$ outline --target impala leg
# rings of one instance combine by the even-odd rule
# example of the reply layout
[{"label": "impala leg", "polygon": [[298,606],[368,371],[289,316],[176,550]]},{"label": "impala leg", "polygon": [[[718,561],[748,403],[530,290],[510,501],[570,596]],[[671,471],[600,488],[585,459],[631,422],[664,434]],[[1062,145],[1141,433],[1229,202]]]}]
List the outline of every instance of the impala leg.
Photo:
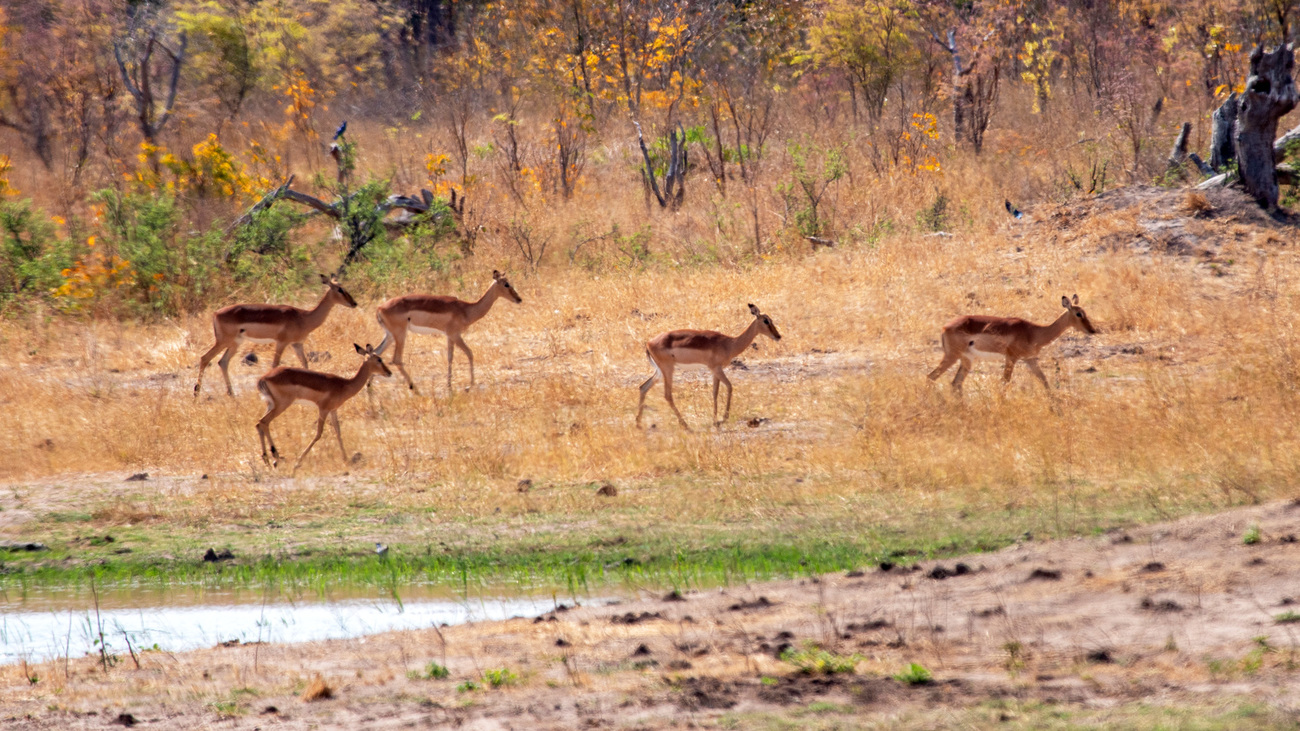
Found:
[{"label": "impala leg", "polygon": [[304,347],[302,343],[293,343],[292,346],[299,358],[304,368],[309,368],[308,360],[304,350]]},{"label": "impala leg", "polygon": [[287,345],[287,343],[277,341],[275,345],[272,363],[270,367],[274,368],[279,366],[284,350]]},{"label": "impala leg", "polygon": [[467,391],[474,386],[474,360],[472,352],[465,343],[461,335],[457,334],[454,339],[455,345],[461,349],[467,357],[469,365],[470,381],[470,385]]},{"label": "impala leg", "polygon": [[385,349],[390,337],[395,346],[393,358],[391,364],[397,367],[398,370],[406,381],[409,389],[414,393],[419,394],[414,382],[405,369],[403,363],[403,357],[405,342],[405,332],[400,336],[394,336],[390,334],[386,334],[384,341],[380,344],[380,349]]},{"label": "impala leg", "polygon": [[647,394],[652,388],[661,373],[656,365],[654,373],[639,387],[640,391],[640,395],[636,417],[636,424],[637,428],[641,428],[641,419]]},{"label": "impala leg", "polygon": [[717,410],[719,389],[721,381],[720,380],[718,371],[713,371],[712,385],[713,405],[713,423],[715,427],[720,426],[721,422],[717,418]]},{"label": "impala leg", "polygon": [[719,424],[728,421],[731,404],[733,389],[732,384],[723,371],[719,370],[718,375],[723,385],[725,385],[727,390],[727,395],[723,419]]},{"label": "impala leg", "polygon": [[672,378],[673,370],[670,368],[664,368],[662,372],[664,380],[664,392],[665,398],[670,407],[679,420],[680,424],[687,431],[691,430],[680,413],[675,404],[672,393]]},{"label": "impala leg", "polygon": [[305,457],[314,445],[322,436],[326,417],[325,413],[321,413],[318,417],[315,436],[303,451],[294,466],[293,471],[295,473],[302,463]]},{"label": "impala leg", "polygon": [[212,348],[203,355],[200,360],[198,376],[194,390],[194,395],[198,397],[204,372],[211,362],[223,348],[223,343],[219,340],[212,346]]},{"label": "impala leg", "polygon": [[330,421],[337,438],[340,450],[345,466],[350,465],[348,456],[344,447],[341,435],[341,430],[336,410],[330,413]]},{"label": "impala leg", "polygon": [[218,362],[221,371],[226,385],[228,396],[233,396],[233,390],[228,371],[229,364],[238,349],[239,341],[235,341],[237,342],[229,347]]},{"label": "impala leg", "polygon": [[927,375],[930,380],[936,380],[944,374],[949,368],[960,360],[959,356],[946,353],[940,364]]},{"label": "impala leg", "polygon": [[1016,362],[1012,357],[1007,357],[1006,359],[1003,376],[1003,390],[1009,385],[1014,370],[1015,362]]},{"label": "impala leg", "polygon": [[[278,466],[280,456],[274,443],[269,427],[271,422],[287,409],[288,405],[280,406],[268,400],[268,410],[256,425],[262,449],[262,458],[267,465],[273,467]],[[268,457],[267,446],[270,445],[270,457]]]},{"label": "impala leg", "polygon": [[1049,394],[1053,393],[1046,377],[1039,366],[1037,358],[1024,360],[1026,366],[1030,371],[1042,384]]},{"label": "impala leg", "polygon": [[452,366],[454,354],[454,342],[452,336],[448,334],[447,339],[447,360],[448,364],[447,373],[447,387],[450,396],[452,392]]},{"label": "impala leg", "polygon": [[954,364],[960,360],[960,355],[957,349],[951,346],[948,337],[946,333],[941,340],[944,351],[944,356],[941,362],[928,376],[931,381],[936,380]]},{"label": "impala leg", "polygon": [[952,385],[953,391],[960,395],[962,390],[962,385],[966,377],[970,372],[972,365],[971,361],[965,358],[961,358],[961,364],[953,380]]}]

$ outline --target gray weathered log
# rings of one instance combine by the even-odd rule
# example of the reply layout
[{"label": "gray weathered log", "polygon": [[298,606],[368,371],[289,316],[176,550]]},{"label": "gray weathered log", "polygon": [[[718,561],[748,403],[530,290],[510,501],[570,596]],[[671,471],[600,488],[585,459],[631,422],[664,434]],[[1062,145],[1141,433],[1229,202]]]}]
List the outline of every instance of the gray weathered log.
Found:
[{"label": "gray weathered log", "polygon": [[1241,180],[1246,190],[1262,207],[1271,212],[1276,211],[1279,194],[1274,149],[1278,120],[1293,109],[1300,100],[1293,77],[1294,59],[1293,45],[1287,44],[1266,53],[1261,45],[1257,45],[1250,57],[1250,74],[1241,101],[1235,138]]},{"label": "gray weathered log", "polygon": [[1285,154],[1287,146],[1297,141],[1300,141],[1300,124],[1288,132],[1277,138],[1274,143],[1274,150],[1276,158],[1280,158]]},{"label": "gray weathered log", "polygon": [[225,235],[229,235],[237,227],[248,224],[256,213],[272,205],[275,201],[284,196],[295,179],[296,175],[290,175],[288,179],[280,186],[272,190],[265,195],[244,214],[233,221],[225,231]]},{"label": "gray weathered log", "polygon": [[1238,113],[1239,103],[1238,95],[1234,92],[1214,111],[1210,158],[1209,165],[1216,171],[1225,169],[1236,159],[1235,142],[1236,121]]},{"label": "gray weathered log", "polygon": [[1195,188],[1199,190],[1204,190],[1217,187],[1221,187],[1228,183],[1228,173],[1220,173],[1200,183]]}]

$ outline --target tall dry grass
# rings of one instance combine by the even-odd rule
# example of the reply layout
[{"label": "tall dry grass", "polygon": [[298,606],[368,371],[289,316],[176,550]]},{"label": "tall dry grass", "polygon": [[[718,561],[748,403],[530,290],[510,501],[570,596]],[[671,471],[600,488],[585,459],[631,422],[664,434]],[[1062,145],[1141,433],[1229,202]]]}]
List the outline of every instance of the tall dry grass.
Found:
[{"label": "tall dry grass", "polygon": [[[1247,236],[1226,241],[1217,272],[1194,259],[1098,250],[1115,217],[1079,222],[1072,242],[1020,235],[1026,229],[992,222],[951,238],[901,234],[878,243],[707,268],[655,263],[639,269],[552,267],[510,272],[524,304],[501,302],[465,336],[477,356],[476,389],[448,396],[443,338],[413,335],[405,360],[422,393],[411,395],[397,378],[380,380],[340,410],[346,448],[365,455],[360,466],[344,466],[332,439],[321,439],[295,479],[261,464],[254,424],[264,410],[253,384],[267,365],[231,364],[237,397],[229,400],[211,370],[200,398],[190,397],[197,359],[212,339],[207,315],[153,324],[35,318],[0,325],[0,478],[13,486],[73,486],[61,493],[73,500],[86,476],[141,471],[176,477],[181,487],[142,487],[149,518],[197,524],[241,517],[285,520],[356,511],[358,494],[381,495],[385,504],[433,510],[447,518],[540,513],[597,521],[608,505],[578,485],[611,480],[620,486],[619,505],[652,522],[778,519],[814,510],[869,522],[901,507],[920,512],[966,502],[998,510],[1070,508],[1072,516],[1135,501],[1158,513],[1189,503],[1250,501],[1293,492],[1297,473],[1297,265],[1292,253]],[[1023,368],[1003,393],[997,365],[978,366],[963,401],[924,376],[939,361],[938,334],[945,320],[960,313],[983,312],[1048,321],[1059,314],[1059,297],[1077,292],[1101,335],[1068,334],[1045,353],[1044,367],[1060,397],[1059,413]],[[694,432],[678,429],[657,385],[648,402],[646,431],[633,428],[638,383],[649,374],[642,343],[659,332],[687,326],[737,332],[749,323],[748,301],[772,316],[785,338],[761,341],[732,372],[735,394],[731,421],[721,430],[706,429],[711,409],[706,373],[682,368],[674,394]],[[378,343],[374,294],[356,310],[336,310],[306,348],[329,356],[315,367],[349,375],[360,363],[350,344]],[[298,405],[272,424],[281,451],[295,456],[309,438],[315,411]],[[430,288],[472,299],[487,285],[490,263],[474,259]],[[455,385],[468,383],[467,363],[457,355]]]}]

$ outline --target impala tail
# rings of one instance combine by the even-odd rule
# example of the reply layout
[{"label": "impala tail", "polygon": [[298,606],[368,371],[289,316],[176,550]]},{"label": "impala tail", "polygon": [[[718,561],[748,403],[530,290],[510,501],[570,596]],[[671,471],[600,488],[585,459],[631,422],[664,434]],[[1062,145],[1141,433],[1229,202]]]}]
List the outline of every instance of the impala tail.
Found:
[{"label": "impala tail", "polygon": [[385,333],[384,337],[380,344],[376,347],[374,352],[378,355],[382,355],[386,350],[392,340],[392,336],[384,324],[382,317],[378,312],[376,315],[376,320]]}]

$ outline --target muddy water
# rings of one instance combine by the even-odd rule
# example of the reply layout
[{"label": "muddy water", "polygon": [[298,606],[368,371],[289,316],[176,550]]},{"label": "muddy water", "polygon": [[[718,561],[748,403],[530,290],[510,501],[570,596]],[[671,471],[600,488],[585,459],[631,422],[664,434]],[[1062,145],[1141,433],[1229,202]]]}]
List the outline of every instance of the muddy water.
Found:
[{"label": "muddy water", "polygon": [[[371,595],[359,590],[308,596],[265,595],[254,592],[213,592],[119,593],[100,596],[98,610],[84,597],[39,596],[9,601],[0,595],[0,664],[41,661],[99,653],[100,632],[108,652],[126,661],[131,648],[177,652],[231,642],[261,642],[283,643],[359,637],[380,632],[540,615],[556,607],[554,597],[496,596],[459,597],[445,592],[415,590],[403,591],[399,597]],[[582,604],[601,604],[609,599],[582,599]]]}]

